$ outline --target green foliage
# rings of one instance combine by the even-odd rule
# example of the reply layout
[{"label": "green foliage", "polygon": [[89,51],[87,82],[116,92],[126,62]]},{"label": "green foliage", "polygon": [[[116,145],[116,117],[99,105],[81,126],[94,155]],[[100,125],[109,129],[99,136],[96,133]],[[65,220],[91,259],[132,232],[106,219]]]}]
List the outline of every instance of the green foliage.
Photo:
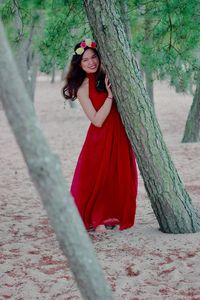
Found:
[{"label": "green foliage", "polygon": [[5,1],[1,4],[0,5],[0,14],[3,21],[6,22],[10,19],[13,13],[13,1],[11,0],[7,1]]},{"label": "green foliage", "polygon": [[[75,1],[71,0],[21,0],[7,0],[2,4],[0,6],[0,13],[6,27],[7,33],[11,44],[14,49],[18,48],[23,38],[24,39],[29,40],[33,24],[36,29],[31,41],[31,48],[35,51],[39,51],[41,55],[41,70],[49,73],[53,67],[61,69],[65,67],[70,56],[75,43],[76,43],[86,36],[91,36],[85,12],[83,5],[83,1],[79,0]],[[16,27],[16,18],[18,22]]]},{"label": "green foliage", "polygon": [[160,0],[156,1],[142,0],[136,0],[132,1],[129,1],[129,5],[131,13],[130,17],[132,29],[134,27],[132,46],[134,52],[141,52],[141,64],[152,71],[158,79],[162,79],[169,77],[171,81],[171,84],[175,85],[179,90],[185,91],[189,88],[190,82],[194,72],[199,69],[200,63],[196,52],[200,45],[200,33],[199,29],[200,17],[200,4],[199,0],[190,1],[184,0]]},{"label": "green foliage", "polygon": [[[141,58],[141,64],[146,68],[152,70],[154,77],[161,79],[169,77],[172,84],[184,91],[188,89],[189,82],[193,76],[194,72],[200,68],[199,50],[200,46],[200,33],[199,29],[200,17],[200,4],[199,0],[187,1],[189,0],[158,0],[154,1],[148,0],[127,0],[129,11],[129,15],[132,31],[132,39],[131,43],[133,51],[140,54]],[[13,48],[17,48],[22,39],[29,39],[33,25],[36,29],[31,44],[32,50],[41,52],[41,70],[49,73],[53,67],[61,69],[65,68],[75,44],[82,39],[91,35],[82,0],[5,0],[0,6],[0,13],[5,25],[9,39]],[[16,19],[18,16],[18,23],[16,27]],[[118,7],[121,4],[117,2]]]},{"label": "green foliage", "polygon": [[[63,69],[66,65],[68,59],[71,55],[74,44],[78,42],[89,30],[83,6],[82,1],[57,1],[53,1],[53,6],[48,8],[45,22],[46,24],[45,29],[44,38],[40,45],[40,50],[42,54],[43,62],[43,67],[46,66],[47,70],[51,71],[50,70],[53,65],[56,65],[57,68]],[[68,4],[64,6],[61,4],[64,2],[68,2]]]},{"label": "green foliage", "polygon": [[[14,49],[20,46],[21,41],[30,38],[30,33],[32,29],[40,26],[41,18],[44,7],[46,1],[32,0],[29,1],[25,0],[6,0],[0,7],[2,19],[5,25],[7,32],[11,45]],[[38,41],[38,39],[42,38],[41,30],[37,30],[37,36],[35,33],[31,41],[33,48]]]}]

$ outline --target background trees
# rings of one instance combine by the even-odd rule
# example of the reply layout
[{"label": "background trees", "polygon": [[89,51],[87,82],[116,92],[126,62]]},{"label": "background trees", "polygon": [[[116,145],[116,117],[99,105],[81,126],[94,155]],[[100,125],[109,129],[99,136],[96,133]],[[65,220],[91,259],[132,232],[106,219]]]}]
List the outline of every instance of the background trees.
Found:
[{"label": "background trees", "polygon": [[44,38],[40,45],[39,49],[42,55],[42,61],[41,70],[47,73],[51,72],[55,69],[64,71],[69,58],[70,58],[73,50],[74,44],[80,40],[84,36],[89,32],[88,24],[84,10],[83,4],[80,0],[78,1],[67,1],[67,3],[64,1],[49,1],[48,5],[46,9],[46,23],[45,27]]},{"label": "background trees", "polygon": [[8,0],[10,1],[4,1],[0,8],[2,18],[6,25],[7,33],[13,49],[20,74],[23,80],[29,95],[33,100],[34,94],[36,77],[40,64],[40,55],[38,49],[38,44],[42,38],[44,27],[44,8],[43,1],[14,1]]},{"label": "background trees", "polygon": [[32,1],[19,0],[15,1],[11,0],[6,0],[0,6],[1,15],[5,25],[10,43],[15,55],[21,77],[22,77],[28,92],[32,99],[34,98],[35,82],[37,72],[40,70],[48,74],[52,73],[53,78],[56,70],[65,71],[68,59],[70,57],[75,41],[79,41],[81,37],[85,35],[88,31],[88,24],[84,13],[82,1],[58,1],[53,1],[49,0],[43,1],[30,0]]},{"label": "background trees", "polygon": [[129,1],[129,7],[132,32],[132,48],[134,52],[140,52],[140,65],[145,74],[146,84],[146,88],[153,102],[153,81],[156,79],[168,79],[171,85],[175,87],[177,92],[186,92],[195,94],[192,107],[189,114],[183,140],[185,142],[195,142],[199,141],[200,126],[199,117],[199,101],[197,95],[198,91],[194,92],[195,86],[198,87],[198,74],[200,66],[199,55],[200,34],[199,29],[199,16],[200,6],[199,1],[187,2],[189,1],[165,1],[159,0],[155,2],[139,0]]}]

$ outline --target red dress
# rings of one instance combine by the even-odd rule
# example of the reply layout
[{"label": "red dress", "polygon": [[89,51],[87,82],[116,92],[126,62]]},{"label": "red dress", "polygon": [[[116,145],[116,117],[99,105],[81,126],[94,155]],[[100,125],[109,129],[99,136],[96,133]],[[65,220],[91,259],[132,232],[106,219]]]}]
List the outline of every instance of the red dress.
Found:
[{"label": "red dress", "polygon": [[[86,229],[95,228],[99,225],[103,224],[108,225],[114,225],[119,224],[121,230],[131,227],[134,223],[136,207],[136,200],[138,180],[137,177],[137,169],[134,155],[115,103],[113,102],[111,110],[103,124],[100,128],[92,124],[89,127],[85,141],[78,160],[73,179],[71,189],[71,193],[74,198],[81,217],[85,225]],[[92,73],[89,77],[89,96],[96,111],[98,111],[103,104],[107,96],[107,92],[98,92],[96,89],[96,83],[94,75]]]}]

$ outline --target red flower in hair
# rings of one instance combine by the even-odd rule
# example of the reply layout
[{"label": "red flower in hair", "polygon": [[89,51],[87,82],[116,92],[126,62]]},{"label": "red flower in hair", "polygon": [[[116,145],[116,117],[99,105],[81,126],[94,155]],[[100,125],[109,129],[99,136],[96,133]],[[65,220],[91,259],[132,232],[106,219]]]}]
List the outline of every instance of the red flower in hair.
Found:
[{"label": "red flower in hair", "polygon": [[93,41],[90,39],[85,39],[85,41],[83,41],[80,43],[80,47],[75,50],[75,54],[81,55],[86,50],[83,50],[87,47],[91,48],[96,49],[97,45],[95,41]]},{"label": "red flower in hair", "polygon": [[85,41],[82,41],[80,45],[81,48],[85,48],[87,46]]},{"label": "red flower in hair", "polygon": [[97,46],[96,42],[92,41],[91,46],[91,48],[96,48]]}]

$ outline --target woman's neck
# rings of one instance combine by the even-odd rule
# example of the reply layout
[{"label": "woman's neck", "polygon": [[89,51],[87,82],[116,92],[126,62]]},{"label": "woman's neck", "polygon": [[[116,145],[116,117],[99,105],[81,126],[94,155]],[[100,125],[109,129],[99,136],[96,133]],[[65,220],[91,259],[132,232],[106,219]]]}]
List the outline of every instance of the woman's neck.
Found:
[{"label": "woman's neck", "polygon": [[96,73],[86,73],[86,77],[89,78],[95,78],[96,77]]}]

